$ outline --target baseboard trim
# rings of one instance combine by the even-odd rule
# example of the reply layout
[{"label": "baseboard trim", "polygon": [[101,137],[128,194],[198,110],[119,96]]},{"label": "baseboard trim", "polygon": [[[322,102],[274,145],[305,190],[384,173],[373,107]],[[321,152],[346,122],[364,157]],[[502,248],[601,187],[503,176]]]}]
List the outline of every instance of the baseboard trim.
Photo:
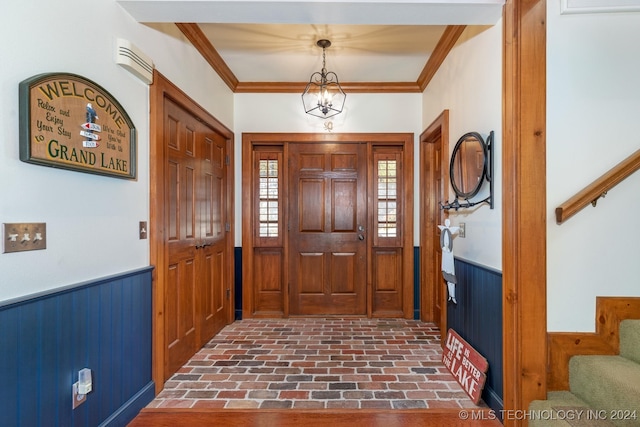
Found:
[{"label": "baseboard trim", "polygon": [[547,386],[548,391],[569,390],[569,359],[576,355],[612,355],[619,354],[619,328],[621,320],[630,319],[640,319],[640,297],[596,297],[596,333],[574,333],[556,332],[547,334],[548,348]]},{"label": "baseboard trim", "polygon": [[99,427],[113,427],[126,425],[134,419],[142,409],[146,407],[155,397],[155,383],[152,381],[146,385],[137,393],[101,424]]},{"label": "baseboard trim", "polygon": [[483,394],[483,400],[494,412],[498,414],[502,414],[504,409],[504,405],[503,400],[499,394],[496,391],[489,387],[485,387],[485,390]]}]

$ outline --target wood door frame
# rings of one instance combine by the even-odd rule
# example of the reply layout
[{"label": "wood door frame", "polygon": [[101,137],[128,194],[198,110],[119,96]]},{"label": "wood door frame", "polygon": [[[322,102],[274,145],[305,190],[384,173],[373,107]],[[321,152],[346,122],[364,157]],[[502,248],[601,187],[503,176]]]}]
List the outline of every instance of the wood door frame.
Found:
[{"label": "wood door frame", "polygon": [[[252,156],[253,146],[262,145],[284,145],[285,160],[287,153],[286,142],[300,143],[313,142],[339,143],[344,142],[368,142],[367,160],[370,164],[372,160],[372,145],[398,145],[404,147],[403,158],[405,210],[403,244],[406,258],[402,268],[403,279],[403,310],[405,318],[413,318],[413,303],[414,299],[413,284],[413,250],[414,174],[413,149],[414,133],[389,133],[383,134],[371,133],[245,133],[242,136],[243,151],[242,162],[242,241],[243,253],[242,272],[243,318],[254,318],[255,305],[252,290],[254,263],[251,249],[255,246],[253,228],[254,220],[252,188],[253,172]],[[367,299],[371,294],[371,272],[367,271]],[[288,235],[284,240],[284,258],[288,259]],[[288,283],[288,269],[284,270],[284,283]],[[283,202],[288,205],[288,196],[286,187]],[[284,308],[284,316],[288,318],[288,303]],[[368,194],[368,205],[370,210],[373,202]],[[287,285],[282,292],[288,298]],[[288,173],[286,161],[283,169]],[[288,217],[283,220],[288,224]]]},{"label": "wood door frame", "polygon": [[163,389],[165,381],[163,367],[165,356],[164,329],[165,322],[164,313],[164,299],[166,282],[165,271],[168,263],[165,223],[165,164],[167,157],[164,147],[164,99],[169,98],[224,137],[227,142],[226,147],[229,158],[227,169],[227,177],[226,217],[231,227],[227,234],[227,249],[230,261],[226,267],[225,275],[228,279],[231,292],[227,309],[227,323],[233,322],[234,306],[234,219],[233,210],[234,206],[233,133],[155,69],[154,78],[149,92],[150,112],[149,160],[150,176],[149,180],[150,194],[150,217],[149,226],[150,263],[155,267],[153,271],[152,358],[152,377],[155,383],[156,395]]},{"label": "wood door frame", "polygon": [[[420,317],[423,321],[440,323],[441,343],[444,344],[447,327],[447,303],[446,292],[442,292],[440,320],[435,318],[435,301],[438,286],[445,286],[441,274],[440,257],[433,257],[428,251],[435,246],[439,239],[437,226],[443,223],[447,213],[441,209],[440,203],[448,199],[449,179],[448,169],[449,145],[449,110],[444,110],[423,132],[420,136],[420,195],[420,222],[421,226],[420,239]],[[434,167],[429,163],[430,157],[426,158],[437,141],[441,144],[440,156],[437,160],[440,164],[441,184],[440,188],[434,188]],[[438,215],[432,214],[438,211]]]},{"label": "wood door frame", "polygon": [[[503,61],[502,164],[503,200],[502,205],[503,315],[503,396],[504,410],[527,410],[531,401],[546,398],[547,388],[547,324],[546,179],[546,0],[506,0],[503,12]],[[511,418],[503,420],[506,427],[527,426],[527,420]]]},{"label": "wood door frame", "polygon": [[[506,0],[503,13],[503,122],[502,161],[503,197],[502,208],[503,312],[503,401],[505,410],[527,410],[532,400],[546,399],[547,387],[547,317],[546,188],[546,0]],[[520,419],[504,419],[504,425],[508,427],[526,425],[528,421]]]}]

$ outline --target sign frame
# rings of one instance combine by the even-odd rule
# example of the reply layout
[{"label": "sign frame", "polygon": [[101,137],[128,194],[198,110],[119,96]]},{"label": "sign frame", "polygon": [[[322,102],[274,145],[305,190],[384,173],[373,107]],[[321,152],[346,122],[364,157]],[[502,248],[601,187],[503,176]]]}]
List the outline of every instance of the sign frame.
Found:
[{"label": "sign frame", "polygon": [[106,89],[94,82],[77,74],[67,73],[43,73],[31,77],[19,83],[19,128],[20,160],[27,163],[118,178],[135,180],[137,173],[137,162],[136,129],[128,114],[121,105]]}]

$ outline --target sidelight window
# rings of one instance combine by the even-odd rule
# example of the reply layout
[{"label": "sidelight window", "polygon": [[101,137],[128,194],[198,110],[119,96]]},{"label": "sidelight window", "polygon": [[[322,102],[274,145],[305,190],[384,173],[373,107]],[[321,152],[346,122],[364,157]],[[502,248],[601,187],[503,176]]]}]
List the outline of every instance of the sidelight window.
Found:
[{"label": "sidelight window", "polygon": [[279,169],[278,160],[259,160],[258,164],[259,170],[259,237],[278,237],[279,229]]},{"label": "sidelight window", "polygon": [[397,209],[398,198],[397,189],[398,178],[397,171],[397,160],[379,160],[377,163],[377,225],[378,237],[396,237],[398,228]]}]

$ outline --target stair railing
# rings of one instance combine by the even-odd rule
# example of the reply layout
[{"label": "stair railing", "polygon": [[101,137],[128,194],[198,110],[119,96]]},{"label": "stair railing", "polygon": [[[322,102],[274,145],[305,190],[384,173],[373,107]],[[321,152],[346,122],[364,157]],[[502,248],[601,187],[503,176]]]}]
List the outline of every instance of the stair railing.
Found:
[{"label": "stair railing", "polygon": [[633,173],[640,169],[640,149],[639,149],[575,195],[559,206],[555,210],[557,223],[560,224],[570,218],[589,204],[595,207],[599,198],[605,197],[608,191]]}]

